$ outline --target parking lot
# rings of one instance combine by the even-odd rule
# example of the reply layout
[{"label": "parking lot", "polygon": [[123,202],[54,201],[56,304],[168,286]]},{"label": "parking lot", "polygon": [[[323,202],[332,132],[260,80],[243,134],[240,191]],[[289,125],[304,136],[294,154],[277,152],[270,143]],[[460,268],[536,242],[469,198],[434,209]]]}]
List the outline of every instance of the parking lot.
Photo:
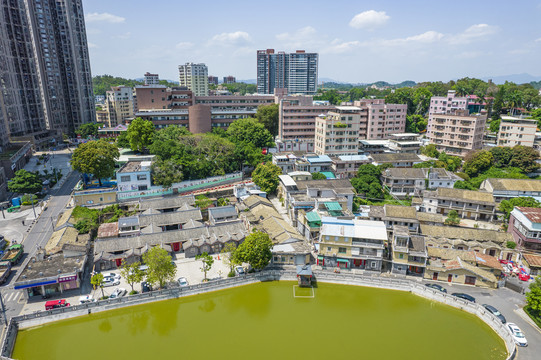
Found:
[{"label": "parking lot", "polygon": [[[202,265],[202,261],[194,258],[184,258],[182,253],[182,256],[178,256],[174,261],[176,265],[176,273],[174,283],[168,286],[178,286],[176,280],[181,277],[185,277],[189,284],[197,284],[202,282],[204,278],[204,274],[200,269]],[[44,305],[47,300],[62,299],[66,299],[71,305],[75,305],[79,304],[79,298],[84,295],[90,295],[95,299],[102,297],[102,289],[96,289],[84,294],[81,290],[75,290],[65,293],[64,296],[59,295],[49,299],[35,300],[27,303],[23,308],[21,314],[26,314],[44,310]],[[219,255],[213,255],[214,261],[211,269],[207,274],[207,279],[213,279],[227,277],[229,269],[223,262]],[[108,286],[103,288],[103,294],[108,297],[116,288],[123,288],[129,293],[131,289],[130,285],[122,278],[120,278],[120,284],[115,286]],[[141,284],[137,282],[134,286],[134,290],[141,292]],[[111,273],[120,274],[120,270],[103,271],[105,273]]]}]

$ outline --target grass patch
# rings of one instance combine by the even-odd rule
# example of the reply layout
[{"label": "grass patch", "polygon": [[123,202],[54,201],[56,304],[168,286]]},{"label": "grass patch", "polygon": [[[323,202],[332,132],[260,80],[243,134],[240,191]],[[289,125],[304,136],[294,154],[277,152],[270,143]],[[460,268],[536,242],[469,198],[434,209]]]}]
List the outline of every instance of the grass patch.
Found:
[{"label": "grass patch", "polygon": [[541,327],[541,318],[535,316],[531,309],[527,306],[523,308],[525,312],[536,324],[540,329]]}]

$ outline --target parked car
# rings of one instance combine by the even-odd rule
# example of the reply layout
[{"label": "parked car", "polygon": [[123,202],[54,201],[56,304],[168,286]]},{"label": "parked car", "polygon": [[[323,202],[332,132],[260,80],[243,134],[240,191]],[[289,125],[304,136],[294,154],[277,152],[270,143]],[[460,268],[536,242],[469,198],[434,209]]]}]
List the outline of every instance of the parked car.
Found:
[{"label": "parked car", "polygon": [[151,284],[150,284],[145,281],[141,283],[141,292],[144,293],[152,291],[152,289]]},{"label": "parked car", "polygon": [[120,284],[120,282],[119,280],[112,277],[107,277],[103,279],[103,281],[102,286],[105,287],[111,286],[115,286]]},{"label": "parked car", "polygon": [[141,265],[140,267],[139,265],[139,270],[146,274],[146,273],[148,269],[148,265]]},{"label": "parked car", "polygon": [[237,276],[245,275],[245,272],[243,267],[241,266],[236,266],[235,268],[235,272]]},{"label": "parked car", "polygon": [[185,287],[190,285],[189,284],[186,278],[184,277],[182,277],[178,279],[178,282],[181,287]]},{"label": "parked car", "polygon": [[440,292],[447,293],[447,290],[441,286],[437,284],[426,284],[424,285],[435,290],[442,291]]},{"label": "parked car", "polygon": [[467,294],[463,293],[454,293],[450,294],[452,295],[459,298],[475,303],[476,302],[475,298]]},{"label": "parked car", "polygon": [[508,323],[507,325],[516,344],[520,346],[524,347],[528,346],[527,341],[524,335],[520,329],[516,324],[512,323]]},{"label": "parked car", "polygon": [[488,311],[494,315],[495,316],[499,318],[501,322],[505,324],[506,322],[506,318],[493,306],[486,304],[481,305]]},{"label": "parked car", "polygon": [[80,304],[82,304],[94,302],[97,300],[90,295],[84,295],[86,296],[81,296],[79,299]]},{"label": "parked car", "polygon": [[121,275],[120,274],[116,274],[111,272],[112,273],[103,273],[101,274],[105,277],[103,278],[107,278],[111,277],[116,279],[119,280],[121,279]]},{"label": "parked car", "polygon": [[62,300],[55,300],[47,301],[45,304],[45,310],[51,310],[57,308],[67,307],[71,305],[68,303],[67,303],[65,299],[60,299]]},{"label": "parked car", "polygon": [[109,297],[110,298],[116,298],[124,296],[127,292],[124,288],[116,288],[113,292]]}]

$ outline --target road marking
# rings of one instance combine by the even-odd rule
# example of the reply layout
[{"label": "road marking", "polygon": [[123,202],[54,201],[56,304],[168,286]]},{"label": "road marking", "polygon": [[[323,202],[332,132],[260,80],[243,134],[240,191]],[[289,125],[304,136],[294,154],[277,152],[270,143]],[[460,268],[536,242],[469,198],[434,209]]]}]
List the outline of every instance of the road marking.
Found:
[{"label": "road marking", "polygon": [[9,302],[10,302],[12,297],[14,294],[14,292],[10,292],[6,297],[5,299],[7,299],[4,301]]}]

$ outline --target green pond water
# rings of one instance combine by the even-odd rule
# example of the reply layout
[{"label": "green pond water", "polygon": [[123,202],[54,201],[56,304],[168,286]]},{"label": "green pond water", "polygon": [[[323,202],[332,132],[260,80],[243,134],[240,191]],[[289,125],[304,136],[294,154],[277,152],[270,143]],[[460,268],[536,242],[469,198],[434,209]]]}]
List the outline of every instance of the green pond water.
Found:
[{"label": "green pond water", "polygon": [[26,360],[43,360],[128,359],[132,360],[167,359],[320,359],[346,358],[365,359],[458,359],[462,360],[505,359],[506,353],[504,343],[489,327],[476,317],[465,312],[403,292],[361,287],[320,283],[311,299],[311,289],[297,289],[296,294],[304,297],[294,297],[294,282],[280,282],[261,283],[195,296],[158,302],[83,316],[19,331],[12,358]]}]

